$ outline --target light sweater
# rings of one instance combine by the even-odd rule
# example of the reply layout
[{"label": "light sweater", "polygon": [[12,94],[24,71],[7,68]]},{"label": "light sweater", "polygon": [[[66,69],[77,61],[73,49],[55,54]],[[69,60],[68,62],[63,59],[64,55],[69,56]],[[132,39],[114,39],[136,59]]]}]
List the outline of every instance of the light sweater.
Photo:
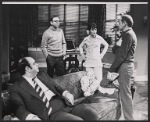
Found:
[{"label": "light sweater", "polygon": [[64,34],[61,28],[59,28],[56,30],[52,29],[52,27],[50,27],[43,33],[41,45],[42,50],[44,50],[46,48],[49,55],[54,56],[62,56],[63,54],[63,44],[66,44],[65,37],[64,39]]}]

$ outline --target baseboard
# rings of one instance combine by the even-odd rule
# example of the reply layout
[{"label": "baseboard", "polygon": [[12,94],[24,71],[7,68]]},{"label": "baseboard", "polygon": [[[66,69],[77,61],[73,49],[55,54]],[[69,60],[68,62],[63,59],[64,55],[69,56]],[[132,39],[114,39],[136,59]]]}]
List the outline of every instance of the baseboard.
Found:
[{"label": "baseboard", "polygon": [[146,75],[143,75],[139,76],[135,76],[135,81],[148,81],[148,76]]}]

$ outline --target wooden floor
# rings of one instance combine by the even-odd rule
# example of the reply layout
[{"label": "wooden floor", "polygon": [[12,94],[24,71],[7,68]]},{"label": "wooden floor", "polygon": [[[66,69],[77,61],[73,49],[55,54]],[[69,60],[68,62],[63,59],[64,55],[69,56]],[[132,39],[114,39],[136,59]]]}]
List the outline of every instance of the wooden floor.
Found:
[{"label": "wooden floor", "polygon": [[135,94],[133,101],[134,105],[134,119],[137,120],[148,120],[148,82],[144,81],[142,83],[142,81],[140,82],[136,82],[135,84],[137,88]]},{"label": "wooden floor", "polygon": [[[144,81],[140,81],[142,82],[135,82],[136,89],[133,100],[134,108],[134,120],[148,120],[148,82]],[[124,118],[122,117],[118,120],[124,120]]]}]

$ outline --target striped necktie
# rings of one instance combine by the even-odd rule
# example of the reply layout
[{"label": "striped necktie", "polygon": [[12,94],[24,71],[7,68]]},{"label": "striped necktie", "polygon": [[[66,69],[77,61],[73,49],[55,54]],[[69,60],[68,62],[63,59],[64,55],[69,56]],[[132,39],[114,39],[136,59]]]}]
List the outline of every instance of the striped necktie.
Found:
[{"label": "striped necktie", "polygon": [[52,107],[50,106],[50,102],[47,98],[46,95],[40,86],[36,83],[35,78],[33,79],[35,87],[34,88],[42,100],[46,106],[48,110],[48,114],[49,116],[52,110]]}]

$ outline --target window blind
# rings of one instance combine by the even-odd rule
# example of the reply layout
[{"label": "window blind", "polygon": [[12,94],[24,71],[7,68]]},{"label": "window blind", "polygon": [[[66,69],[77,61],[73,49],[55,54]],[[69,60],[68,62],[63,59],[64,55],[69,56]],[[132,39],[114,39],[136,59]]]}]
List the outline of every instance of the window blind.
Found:
[{"label": "window blind", "polygon": [[115,33],[112,32],[111,28],[114,26],[116,17],[116,11],[117,7],[116,9],[116,4],[106,4],[106,20],[105,35],[105,39],[107,37],[111,37],[112,40],[116,39],[115,38]]},{"label": "window blind", "polygon": [[76,45],[77,47],[86,35],[87,37],[86,32],[86,31],[88,23],[88,5],[66,5],[66,24],[65,37],[67,41],[71,41],[76,42]]},{"label": "window blind", "polygon": [[107,36],[111,37],[113,43],[115,40],[115,32],[112,32],[111,27],[112,29],[115,23],[115,21],[117,14],[123,13],[130,12],[130,4],[106,4],[106,23],[105,34],[106,38]]},{"label": "window blind", "polygon": [[116,4],[106,4],[106,21],[110,20],[108,21],[113,20],[116,18]]},{"label": "window blind", "polygon": [[85,37],[87,36],[86,32],[88,24],[88,5],[80,5],[80,29],[79,34],[79,38],[78,42],[79,40],[78,44],[80,44],[80,43],[84,38]]},{"label": "window blind", "polygon": [[62,4],[52,4],[54,5],[50,5],[50,19],[52,16],[56,16],[57,15],[59,17],[61,24],[64,20],[64,5]]},{"label": "window blind", "polygon": [[59,17],[60,21],[60,29],[61,27],[64,31],[66,41],[75,41],[77,44],[78,45],[86,35],[86,31],[88,23],[88,5],[84,5],[80,4],[81,5],[75,4],[66,4],[68,5],[60,4],[52,4],[50,5],[38,5],[38,35],[42,35],[45,30],[49,27],[49,20],[51,17],[55,15]]},{"label": "window blind", "polygon": [[65,12],[66,16],[66,22],[65,31],[65,35],[66,41],[72,41],[76,40],[76,38],[78,35],[78,26],[79,22],[78,24],[79,18],[79,5],[66,5],[66,14]]},{"label": "window blind", "polygon": [[118,4],[117,7],[117,14],[129,12],[130,10],[130,5],[128,4]]},{"label": "window blind", "polygon": [[42,35],[44,31],[48,28],[49,23],[48,22],[49,18],[48,17],[48,5],[38,5],[38,35]]}]

